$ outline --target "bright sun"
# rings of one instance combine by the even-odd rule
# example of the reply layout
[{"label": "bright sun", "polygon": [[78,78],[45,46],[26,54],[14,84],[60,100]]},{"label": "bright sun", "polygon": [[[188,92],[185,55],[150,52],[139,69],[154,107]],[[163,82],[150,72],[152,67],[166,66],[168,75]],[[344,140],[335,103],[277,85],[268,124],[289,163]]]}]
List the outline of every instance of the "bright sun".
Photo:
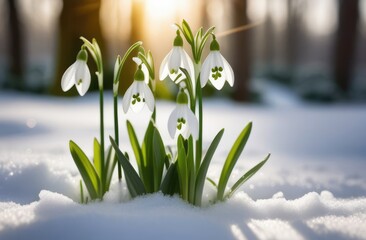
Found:
[{"label": "bright sun", "polygon": [[162,18],[169,18],[174,17],[175,14],[179,5],[180,1],[166,0],[145,0],[146,5],[146,13],[148,17],[148,19],[153,19],[157,17]]}]

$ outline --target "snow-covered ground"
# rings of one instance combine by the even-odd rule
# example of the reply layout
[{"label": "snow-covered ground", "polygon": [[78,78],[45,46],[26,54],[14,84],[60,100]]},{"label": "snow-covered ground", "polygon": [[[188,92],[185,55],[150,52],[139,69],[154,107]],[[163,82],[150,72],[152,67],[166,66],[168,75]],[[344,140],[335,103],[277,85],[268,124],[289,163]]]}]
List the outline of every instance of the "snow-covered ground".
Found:
[{"label": "snow-covered ground", "polygon": [[[217,181],[226,154],[241,129],[250,121],[254,122],[252,134],[230,180],[229,186],[246,170],[262,159],[268,151],[273,155],[260,172],[244,185],[236,195],[227,202],[203,208],[192,207],[176,197],[167,197],[160,194],[154,194],[127,201],[125,185],[121,185],[114,179],[111,191],[106,195],[104,203],[78,204],[78,184],[80,177],[68,150],[68,142],[71,138],[91,156],[93,137],[99,137],[98,95],[89,93],[83,98],[58,98],[23,95],[12,93],[0,92],[0,239],[223,239],[366,239],[366,109],[364,105],[311,105],[289,106],[282,108],[266,105],[244,105],[222,100],[205,100],[204,105],[204,146],[206,147],[220,129],[225,128],[225,133],[209,171],[209,176]],[[173,103],[157,102],[158,125],[165,141],[172,143],[166,128],[167,119],[174,107]],[[149,115],[145,112],[138,115],[128,114],[127,118],[132,120],[141,140]],[[113,133],[112,107],[111,94],[106,94],[106,136]],[[121,116],[120,122],[121,128],[122,148],[130,151],[125,125],[125,116]],[[214,190],[207,184],[204,192],[208,197]]]}]

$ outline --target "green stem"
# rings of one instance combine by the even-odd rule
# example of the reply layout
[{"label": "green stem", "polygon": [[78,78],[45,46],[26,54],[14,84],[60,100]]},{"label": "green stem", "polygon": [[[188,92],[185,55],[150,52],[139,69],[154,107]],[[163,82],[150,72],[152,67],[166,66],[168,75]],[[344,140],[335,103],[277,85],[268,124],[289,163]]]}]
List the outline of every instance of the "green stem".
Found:
[{"label": "green stem", "polygon": [[105,188],[106,182],[105,165],[105,161],[104,154],[105,156],[104,131],[104,105],[103,86],[103,72],[101,69],[98,73],[98,80],[99,86],[100,100],[99,98],[100,104],[100,128],[101,148],[101,152],[100,150],[101,158],[101,196],[100,198],[102,199],[106,189]]},{"label": "green stem", "polygon": [[194,64],[195,75],[196,83],[196,99],[194,99],[198,101],[198,107],[199,127],[199,134],[198,138],[196,142],[196,164],[195,162],[196,167],[196,171],[197,173],[200,166],[202,157],[202,134],[203,128],[202,130],[203,120],[202,101],[202,90],[200,80],[200,70],[201,66],[200,62]]},{"label": "green stem", "polygon": [[202,101],[202,91],[200,81],[198,81],[197,84],[197,91],[198,107],[199,125],[199,134],[198,138],[196,142],[196,172],[198,172],[199,167],[200,167],[202,155],[202,134],[203,128],[202,130],[203,124],[203,120]]},{"label": "green stem", "polygon": [[[119,145],[119,133],[118,116],[118,95],[115,95],[114,98],[114,122],[115,140],[116,144]],[[117,165],[118,163],[118,178],[120,182],[122,178],[122,169],[121,165],[118,160]]]}]

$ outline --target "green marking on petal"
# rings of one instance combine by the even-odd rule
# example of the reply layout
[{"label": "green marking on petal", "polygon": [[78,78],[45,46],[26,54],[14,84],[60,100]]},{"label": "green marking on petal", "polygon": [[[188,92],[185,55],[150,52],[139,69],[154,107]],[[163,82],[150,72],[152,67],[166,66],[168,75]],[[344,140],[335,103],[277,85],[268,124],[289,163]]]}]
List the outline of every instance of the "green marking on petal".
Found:
[{"label": "green marking on petal", "polygon": [[221,75],[223,74],[219,73],[223,71],[223,68],[221,67],[216,66],[210,70],[212,70],[212,75],[211,75],[214,80],[216,80],[221,77],[223,76]]},{"label": "green marking on petal", "polygon": [[77,85],[80,85],[82,83],[82,79],[79,79],[77,83]]}]

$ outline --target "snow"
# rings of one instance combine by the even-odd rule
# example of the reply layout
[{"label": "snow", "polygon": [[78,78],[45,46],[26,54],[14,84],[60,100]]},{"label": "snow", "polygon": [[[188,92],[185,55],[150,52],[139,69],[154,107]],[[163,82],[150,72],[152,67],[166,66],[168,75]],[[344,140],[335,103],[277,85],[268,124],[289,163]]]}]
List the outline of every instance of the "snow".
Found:
[{"label": "snow", "polygon": [[[79,196],[78,187],[80,177],[68,150],[68,141],[72,139],[91,156],[93,137],[99,137],[98,95],[89,93],[82,98],[60,98],[24,95],[13,93],[0,92],[0,239],[206,239],[366,239],[366,177],[364,173],[366,165],[366,115],[365,106],[344,104],[326,105],[289,105],[285,107],[252,104],[244,105],[224,100],[204,100],[204,148],[221,128],[225,128],[225,133],[208,173],[213,180],[218,180],[224,158],[240,130],[251,120],[254,124],[251,137],[229,181],[229,186],[247,169],[264,158],[268,151],[272,153],[270,160],[259,173],[246,183],[235,196],[226,202],[211,206],[207,204],[214,191],[208,183],[205,187],[206,206],[202,208],[193,207],[177,197],[168,197],[158,193],[130,200],[124,183],[120,184],[114,179],[104,201],[82,205],[78,203]],[[158,126],[165,141],[173,144],[166,127],[168,116],[174,108],[174,103],[157,101]],[[132,121],[141,140],[149,116],[148,112],[137,114],[128,114],[127,118]],[[112,95],[106,94],[106,136],[113,134]],[[126,116],[120,115],[121,146],[133,155],[129,146],[124,122]]]}]

